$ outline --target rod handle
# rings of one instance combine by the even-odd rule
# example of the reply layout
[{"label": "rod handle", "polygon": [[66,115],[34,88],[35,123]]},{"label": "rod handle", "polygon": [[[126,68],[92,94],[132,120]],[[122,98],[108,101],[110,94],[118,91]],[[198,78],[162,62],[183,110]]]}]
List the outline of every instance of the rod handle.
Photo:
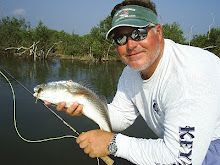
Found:
[{"label": "rod handle", "polygon": [[108,165],[113,165],[114,161],[114,160],[109,157],[109,156],[105,156],[103,157],[99,157]]}]

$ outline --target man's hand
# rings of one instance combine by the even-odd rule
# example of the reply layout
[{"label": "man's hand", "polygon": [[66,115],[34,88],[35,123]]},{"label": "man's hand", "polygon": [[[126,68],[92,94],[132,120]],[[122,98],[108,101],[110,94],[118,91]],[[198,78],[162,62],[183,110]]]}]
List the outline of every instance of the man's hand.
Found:
[{"label": "man's hand", "polygon": [[87,154],[92,158],[99,157],[103,157],[109,155],[108,146],[110,142],[114,135],[113,133],[100,130],[93,130],[85,133],[80,134],[76,141],[79,145],[84,151]]},{"label": "man's hand", "polygon": [[[58,103],[56,107],[56,108],[58,111],[62,111],[65,112],[71,116],[80,116],[82,115],[83,105],[79,104],[76,102],[73,103],[70,107],[66,108],[66,103],[64,102],[60,102],[62,103]],[[43,102],[47,105],[48,105],[52,104],[46,101]]]}]

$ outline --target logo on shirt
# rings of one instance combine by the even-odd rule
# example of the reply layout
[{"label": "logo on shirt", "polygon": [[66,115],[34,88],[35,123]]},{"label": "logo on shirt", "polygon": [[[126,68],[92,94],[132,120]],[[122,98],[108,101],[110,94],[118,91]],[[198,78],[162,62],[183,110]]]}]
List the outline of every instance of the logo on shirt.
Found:
[{"label": "logo on shirt", "polygon": [[153,104],[152,107],[155,112],[160,116],[161,115],[161,111],[157,102],[155,101],[157,100],[153,100]]},{"label": "logo on shirt", "polygon": [[195,127],[185,126],[187,127],[180,127],[179,130],[179,138],[180,148],[179,157],[185,164],[190,165],[192,164],[192,157],[191,159],[192,154],[193,144],[193,140],[195,136],[194,135]]}]

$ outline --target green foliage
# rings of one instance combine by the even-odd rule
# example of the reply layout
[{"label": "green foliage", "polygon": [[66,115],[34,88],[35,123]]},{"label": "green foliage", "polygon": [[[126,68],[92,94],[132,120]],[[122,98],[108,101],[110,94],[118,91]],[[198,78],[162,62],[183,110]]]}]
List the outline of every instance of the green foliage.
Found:
[{"label": "green foliage", "polygon": [[208,39],[206,35],[202,34],[204,35],[195,35],[191,41],[191,45],[199,47],[204,48],[206,47],[208,43],[207,44]]},{"label": "green foliage", "polygon": [[39,46],[42,50],[47,51],[45,50],[49,49],[50,44],[51,46],[51,41],[52,31],[51,31],[44,25],[42,21],[40,21],[37,26],[34,30],[33,33],[33,37],[34,41],[39,41],[38,48]]},{"label": "green foliage", "polygon": [[191,45],[203,48],[208,50],[212,52],[218,56],[220,57],[220,28],[212,28],[206,35],[202,34],[204,35],[195,35],[191,41]]},{"label": "green foliage", "polygon": [[90,32],[90,38],[89,36],[90,42],[90,48],[92,51],[93,57],[98,58],[96,59],[100,59],[104,57],[105,57],[106,54],[108,54],[108,48],[110,45],[110,43],[105,39],[105,35],[110,27],[111,25],[111,20],[112,20],[110,16],[108,16],[105,20],[101,21],[99,25],[97,27],[93,27]]},{"label": "green foliage", "polygon": [[[22,46],[26,47],[30,47],[33,43],[37,43],[37,48],[45,52],[51,48],[51,53],[58,55],[70,55],[78,58],[97,59],[99,60],[104,59],[117,58],[116,54],[115,49],[111,40],[106,40],[105,35],[110,28],[112,19],[109,15],[96,26],[91,29],[90,33],[85,35],[81,36],[77,34],[70,34],[63,31],[58,31],[49,29],[41,20],[35,28],[31,28],[29,23],[23,18],[5,17],[0,20],[0,55],[6,54],[5,48],[12,47],[16,47],[18,48]],[[200,35],[194,36],[191,42],[190,41],[191,45],[198,46],[204,48],[211,46],[213,47],[207,49],[218,55],[220,54],[220,28],[213,28],[205,35]],[[185,43],[185,39],[181,27],[175,22],[171,24],[166,24],[163,26],[164,34],[164,38],[169,38],[179,43]],[[12,50],[11,53],[15,53]]]},{"label": "green foliage", "polygon": [[17,19],[13,17],[12,18],[8,17],[5,17],[0,20],[0,38],[1,38],[0,42],[0,46],[1,50],[6,47],[10,47],[14,46],[14,47],[18,46],[24,41],[26,33],[29,29],[30,28],[29,23],[26,22],[24,18]]},{"label": "green foliage", "polygon": [[175,22],[171,24],[167,24],[163,25],[164,37],[170,39],[171,39],[176,42],[179,43],[183,43],[181,44],[185,43],[185,39],[183,35],[183,32],[180,26],[180,25]]}]

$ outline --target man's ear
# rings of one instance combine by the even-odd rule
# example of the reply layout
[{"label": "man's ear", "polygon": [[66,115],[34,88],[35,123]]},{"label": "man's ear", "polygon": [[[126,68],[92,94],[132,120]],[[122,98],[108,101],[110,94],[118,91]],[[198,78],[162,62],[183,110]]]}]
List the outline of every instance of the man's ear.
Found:
[{"label": "man's ear", "polygon": [[158,35],[159,36],[161,37],[159,38],[163,38],[163,28],[161,24],[160,24],[156,25],[155,29],[156,27],[156,31]]},{"label": "man's ear", "polygon": [[162,33],[163,32],[163,28],[161,24],[157,24],[159,25],[156,25],[156,30],[158,33]]}]

